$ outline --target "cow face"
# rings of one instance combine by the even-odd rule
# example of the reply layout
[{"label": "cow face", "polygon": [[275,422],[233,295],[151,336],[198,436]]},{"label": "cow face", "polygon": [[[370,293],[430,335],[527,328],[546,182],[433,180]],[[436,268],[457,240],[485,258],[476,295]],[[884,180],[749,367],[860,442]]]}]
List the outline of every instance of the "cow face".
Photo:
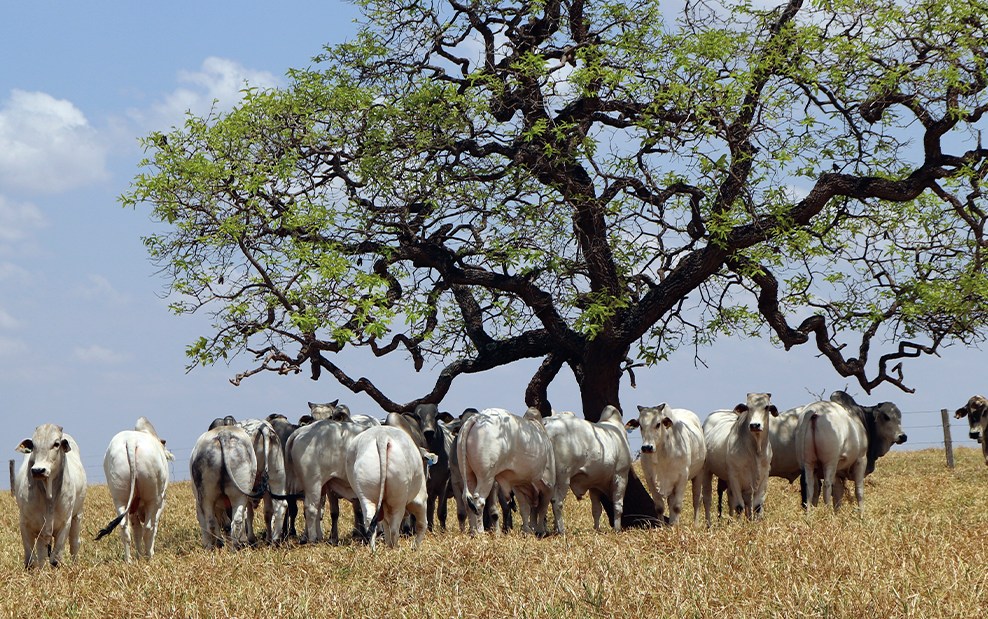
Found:
[{"label": "cow face", "polygon": [[418,404],[412,412],[407,414],[420,428],[427,442],[431,444],[438,431],[438,427],[437,422],[439,414],[438,406],[435,404]]},{"label": "cow face", "polygon": [[70,442],[63,436],[63,427],[52,424],[43,424],[36,428],[31,439],[26,439],[18,445],[17,450],[22,453],[29,454],[28,467],[32,478],[45,486],[47,498],[52,499],[52,487],[51,480],[58,477],[61,473],[64,461],[64,454],[71,450]]},{"label": "cow face", "polygon": [[308,402],[311,417],[315,420],[320,420],[330,418],[337,410],[339,399],[326,403],[318,403]]},{"label": "cow face", "polygon": [[761,436],[763,432],[768,432],[770,419],[779,415],[777,407],[770,402],[771,393],[748,393],[746,404],[738,404],[733,411],[746,419],[741,423],[746,423],[749,431],[757,436]]},{"label": "cow face", "polygon": [[665,402],[655,407],[638,407],[639,413],[638,419],[629,420],[625,426],[627,429],[639,428],[641,432],[643,441],[641,449],[642,453],[654,453],[656,445],[662,443],[670,428],[674,425],[674,421],[667,413],[668,407]]},{"label": "cow face", "polygon": [[969,425],[969,437],[981,444],[985,439],[986,427],[988,427],[988,399],[978,395],[970,398],[966,405],[955,412],[955,418],[967,417]]},{"label": "cow face", "polygon": [[908,436],[902,431],[901,420],[901,412],[895,404],[888,402],[884,402],[872,407],[863,407],[867,413],[873,416],[878,443],[883,449],[882,453],[886,453],[892,444],[902,444],[906,442]]}]

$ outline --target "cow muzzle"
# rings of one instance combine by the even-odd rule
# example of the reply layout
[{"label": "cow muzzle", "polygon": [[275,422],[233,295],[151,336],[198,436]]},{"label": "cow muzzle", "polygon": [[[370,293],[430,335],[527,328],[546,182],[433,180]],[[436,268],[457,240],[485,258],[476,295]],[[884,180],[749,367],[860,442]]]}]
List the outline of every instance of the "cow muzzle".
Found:
[{"label": "cow muzzle", "polygon": [[31,474],[34,479],[39,480],[43,480],[49,478],[49,469],[46,467],[33,467],[31,470]]},{"label": "cow muzzle", "polygon": [[979,431],[973,431],[969,433],[969,438],[973,440],[978,441],[980,444],[981,438],[981,432]]},{"label": "cow muzzle", "polygon": [[653,444],[643,444],[641,448],[641,452],[644,453],[653,453],[655,452],[655,448]]},{"label": "cow muzzle", "polygon": [[903,434],[898,435],[896,438],[896,444],[900,444],[900,445],[906,442],[907,440],[907,435],[903,433]]},{"label": "cow muzzle", "polygon": [[760,423],[750,423],[749,426],[749,430],[752,432],[760,433],[762,430],[762,424]]}]

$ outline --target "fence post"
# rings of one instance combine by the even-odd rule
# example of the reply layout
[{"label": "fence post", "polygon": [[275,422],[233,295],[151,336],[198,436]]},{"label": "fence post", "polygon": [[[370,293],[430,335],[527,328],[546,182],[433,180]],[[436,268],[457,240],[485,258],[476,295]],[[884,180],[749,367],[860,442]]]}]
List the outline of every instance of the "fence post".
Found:
[{"label": "fence post", "polygon": [[941,413],[944,437],[946,460],[948,468],[953,469],[954,467],[954,459],[953,455],[949,416],[949,412],[948,409],[941,409]]},{"label": "fence post", "polygon": [[10,491],[11,495],[14,495],[14,490],[15,468],[15,460],[11,459],[9,462],[9,471],[10,487]]}]

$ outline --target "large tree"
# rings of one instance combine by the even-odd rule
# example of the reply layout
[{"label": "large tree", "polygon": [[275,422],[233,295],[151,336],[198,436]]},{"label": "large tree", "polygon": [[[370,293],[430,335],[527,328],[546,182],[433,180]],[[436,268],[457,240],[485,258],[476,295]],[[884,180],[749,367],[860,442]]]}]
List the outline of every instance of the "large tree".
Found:
[{"label": "large tree", "polygon": [[[195,365],[247,352],[255,359],[234,381],[261,371],[331,373],[346,389],[365,392],[389,412],[441,400],[456,377],[535,357],[542,361],[523,394],[527,403],[548,411],[547,386],[567,366],[580,388],[585,417],[595,420],[605,404],[618,404],[622,372],[661,361],[679,346],[707,345],[723,334],[771,336],[787,349],[809,342],[866,391],[886,382],[907,390],[901,360],[984,338],[988,313],[983,182],[988,166],[979,130],[988,106],[988,4],[983,0],[795,0],[776,6],[742,1],[574,0],[362,0],[363,22],[352,41],[326,48],[313,68],[290,72],[291,85],[275,90],[247,89],[241,105],[148,137],[145,169],[121,201],[152,204],[154,218],[169,225],[145,240],[153,260],[169,277],[178,313],[211,312],[214,328],[188,349]],[[431,391],[410,402],[396,402],[370,380],[356,379],[338,353],[356,346],[408,355],[417,371],[430,362],[443,366]]]}]

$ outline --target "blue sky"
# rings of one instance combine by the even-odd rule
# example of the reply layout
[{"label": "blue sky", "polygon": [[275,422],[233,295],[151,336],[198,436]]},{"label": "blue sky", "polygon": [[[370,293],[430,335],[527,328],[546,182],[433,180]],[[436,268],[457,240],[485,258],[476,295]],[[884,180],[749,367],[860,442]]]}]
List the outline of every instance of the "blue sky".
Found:
[{"label": "blue sky", "polygon": [[[286,1],[277,3],[250,1],[233,4],[192,2],[13,3],[5,7],[0,27],[0,265],[0,410],[10,459],[18,457],[13,448],[41,422],[57,422],[77,439],[91,481],[102,481],[102,455],[113,433],[130,428],[141,414],[151,419],[175,453],[174,478],[188,479],[187,459],[195,439],[215,416],[262,417],[276,410],[294,418],[305,411],[307,402],[340,398],[356,411],[383,416],[370,399],[350,394],[328,378],[256,376],[233,388],[228,379],[248,366],[247,359],[186,373],[185,346],[209,327],[204,318],[173,317],[161,296],[165,283],[147,259],[140,238],[154,230],[147,208],[124,210],[116,201],[138,171],[139,136],[180,124],[186,110],[204,114],[215,98],[223,108],[234,104],[245,79],[255,86],[279,86],[290,67],[308,66],[323,44],[341,42],[355,31],[356,8],[340,1]],[[786,353],[761,340],[728,340],[700,353],[707,366],[694,364],[692,351],[677,352],[669,363],[637,372],[638,388],[622,387],[622,406],[627,411],[665,401],[701,414],[743,401],[747,391],[769,391],[780,409],[805,404],[837,388],[846,388],[862,402],[895,401],[904,412],[910,448],[932,447],[942,440],[938,410],[959,408],[973,393],[984,392],[986,354],[980,350],[946,349],[942,358],[906,361],[906,376],[916,395],[883,386],[870,396],[845,381],[807,347]],[[442,407],[456,414],[467,406],[501,406],[521,413],[525,384],[536,366],[534,362],[458,380]],[[352,354],[346,368],[388,385],[394,399],[406,401],[430,390],[436,367],[417,374],[401,359],[379,360]],[[562,376],[549,392],[555,408],[579,410],[579,397],[570,376]],[[954,444],[969,445],[964,424],[954,422]]]}]

